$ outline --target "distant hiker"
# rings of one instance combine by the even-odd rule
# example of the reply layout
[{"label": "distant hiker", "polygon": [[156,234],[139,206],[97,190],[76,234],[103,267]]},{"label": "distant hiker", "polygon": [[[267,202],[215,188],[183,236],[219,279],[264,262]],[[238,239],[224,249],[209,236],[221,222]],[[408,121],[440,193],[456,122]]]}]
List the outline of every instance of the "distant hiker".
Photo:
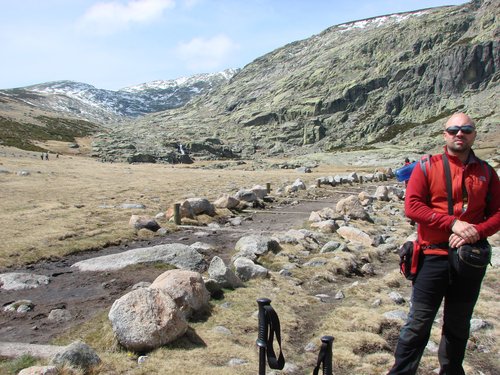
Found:
[{"label": "distant hiker", "polygon": [[[466,244],[473,244],[498,232],[500,228],[500,182],[497,173],[485,162],[476,157],[472,149],[477,133],[474,121],[464,113],[456,113],[449,118],[445,125],[443,134],[445,143],[444,153],[434,155],[424,164],[417,163],[408,184],[405,200],[405,212],[408,218],[417,221],[418,245],[423,254],[419,261],[418,272],[413,282],[410,310],[406,324],[401,329],[395,353],[395,363],[388,375],[416,375],[420,360],[428,342],[436,315],[444,298],[441,339],[438,351],[439,375],[466,375],[462,366],[470,331],[470,322],[480,290],[486,267],[482,268],[476,278],[460,275],[451,265],[449,252]],[[447,180],[452,194],[447,192]]]},{"label": "distant hiker", "polygon": [[40,158],[41,156],[41,160],[44,160],[44,153],[41,153]]},{"label": "distant hiker", "polygon": [[59,153],[57,153],[56,156],[56,158],[59,158]]},{"label": "distant hiker", "polygon": [[45,160],[49,160],[49,156],[48,151],[45,155]]},{"label": "distant hiker", "polygon": [[[405,166],[411,164],[409,159],[407,156],[404,161],[404,164]],[[405,186],[409,185],[408,184],[408,181],[410,180],[406,180],[405,182]]]}]

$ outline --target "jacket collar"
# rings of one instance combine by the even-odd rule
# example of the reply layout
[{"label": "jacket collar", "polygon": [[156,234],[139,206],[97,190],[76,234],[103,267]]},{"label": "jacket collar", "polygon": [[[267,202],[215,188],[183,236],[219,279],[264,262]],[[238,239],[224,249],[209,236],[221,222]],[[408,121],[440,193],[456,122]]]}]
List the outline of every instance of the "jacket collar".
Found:
[{"label": "jacket collar", "polygon": [[477,157],[475,155],[474,151],[471,149],[469,153],[468,159],[466,163],[462,163],[462,161],[457,157],[448,153],[447,148],[448,147],[444,146],[444,152],[447,156],[449,160],[453,162],[455,164],[462,164],[467,165],[473,163],[478,163],[479,161]]}]

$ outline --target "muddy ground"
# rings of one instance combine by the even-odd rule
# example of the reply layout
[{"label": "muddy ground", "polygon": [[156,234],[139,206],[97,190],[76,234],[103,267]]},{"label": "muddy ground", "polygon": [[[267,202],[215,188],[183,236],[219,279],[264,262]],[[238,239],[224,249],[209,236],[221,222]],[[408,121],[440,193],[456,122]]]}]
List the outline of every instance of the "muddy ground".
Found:
[{"label": "muddy ground", "polygon": [[[60,259],[42,261],[19,269],[2,269],[0,273],[9,272],[27,272],[49,276],[52,280],[48,285],[21,291],[0,291],[0,305],[4,306],[14,301],[24,299],[31,300],[35,305],[33,310],[24,314],[0,311],[0,333],[1,341],[46,344],[70,327],[80,324],[104,310],[108,310],[114,301],[128,292],[133,285],[142,281],[151,282],[166,269],[148,266],[139,266],[111,272],[81,272],[69,267],[78,261],[98,256],[121,252],[135,248],[171,243],[183,243],[189,245],[198,241],[211,244],[215,249],[214,253],[207,255],[207,260],[217,254],[227,261],[234,251],[234,246],[238,239],[247,234],[270,234],[278,232],[285,232],[293,228],[299,229],[303,227],[311,212],[329,206],[333,208],[337,201],[352,192],[366,191],[374,193],[376,186],[363,185],[359,187],[349,186],[332,189],[327,197],[316,201],[310,200],[300,200],[284,204],[272,203],[265,209],[250,209],[240,215],[245,218],[240,226],[230,227],[223,227],[219,230],[211,231],[204,227],[187,227],[163,237],[145,241],[140,241],[77,254]],[[51,322],[47,318],[51,310],[63,308],[70,312],[72,319],[66,322]]]}]

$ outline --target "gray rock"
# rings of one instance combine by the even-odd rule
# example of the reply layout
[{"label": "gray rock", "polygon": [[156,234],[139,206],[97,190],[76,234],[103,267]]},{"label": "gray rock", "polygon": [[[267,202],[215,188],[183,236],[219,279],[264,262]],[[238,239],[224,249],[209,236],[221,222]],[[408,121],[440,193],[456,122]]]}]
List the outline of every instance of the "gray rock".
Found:
[{"label": "gray rock", "polygon": [[214,256],[211,261],[208,270],[209,277],[217,282],[221,287],[231,289],[235,289],[243,286],[243,283],[230,268],[226,266],[223,260],[219,256]]},{"label": "gray rock", "polygon": [[13,273],[8,273],[0,274],[0,288],[6,290],[22,290],[36,288],[40,286],[49,284],[50,280],[49,276],[32,274],[30,273],[15,272]]},{"label": "gray rock", "polygon": [[51,310],[47,318],[49,320],[57,322],[63,322],[68,321],[72,319],[72,315],[71,314],[68,310],[64,309],[55,309]]},{"label": "gray rock", "polygon": [[210,216],[214,216],[215,214],[215,209],[214,205],[209,202],[206,198],[188,198],[187,200],[189,203],[192,209],[194,214],[197,215],[205,214]]},{"label": "gray rock", "polygon": [[177,269],[167,271],[158,276],[153,282],[150,287],[160,289],[169,295],[175,302],[186,319],[197,313],[202,313],[207,311],[210,294],[205,286],[202,276],[197,272],[186,270],[181,270]]},{"label": "gray rock", "polygon": [[145,205],[136,203],[124,203],[120,205],[119,204],[119,208],[126,209],[145,209],[146,207]]},{"label": "gray rock", "polygon": [[374,194],[374,197],[379,200],[382,201],[389,201],[389,191],[387,187],[382,185],[383,186],[378,186]]},{"label": "gray rock", "polygon": [[334,297],[336,300],[340,300],[345,298],[345,295],[342,290],[341,290],[337,292]]},{"label": "gray rock", "polygon": [[267,188],[260,185],[256,185],[251,188],[252,193],[253,192],[254,192],[258,199],[262,199],[266,197],[268,193],[267,192]]},{"label": "gray rock", "polygon": [[65,365],[76,369],[80,369],[87,372],[100,364],[101,360],[95,351],[91,347],[84,343],[79,341],[76,341],[69,345],[53,357],[51,363],[55,365],[61,366]]},{"label": "gray rock", "polygon": [[394,310],[384,313],[383,315],[386,319],[393,320],[401,320],[406,321],[408,317],[408,315],[406,312],[399,310]]},{"label": "gray rock", "polygon": [[471,326],[470,328],[470,332],[475,332],[484,329],[491,328],[491,324],[490,324],[486,321],[482,319],[473,318],[470,322]]},{"label": "gray rock", "polygon": [[19,300],[14,302],[13,302],[5,306],[4,306],[3,310],[6,312],[12,312],[25,313],[32,310],[35,306],[31,300]]},{"label": "gray rock", "polygon": [[114,302],[108,315],[112,325],[113,331],[119,343],[127,349],[139,352],[143,352],[155,349],[175,340],[184,334],[188,328],[187,323],[183,315],[172,298],[160,289],[148,288],[142,288],[133,291],[123,296]]},{"label": "gray rock", "polygon": [[247,363],[248,361],[245,360],[240,358],[231,358],[228,363],[228,366],[231,367],[235,367],[243,365]]},{"label": "gray rock", "polygon": [[271,238],[265,236],[259,235],[248,235],[240,238],[235,245],[235,251],[238,253],[232,258],[234,259],[238,257],[245,257],[254,260],[269,251],[276,252],[280,249],[280,247],[277,241]]},{"label": "gray rock", "polygon": [[257,195],[252,190],[248,190],[242,189],[236,193],[235,198],[241,201],[252,203],[257,201],[258,199]]},{"label": "gray rock", "polygon": [[332,252],[340,248],[341,244],[339,242],[335,241],[329,241],[321,248],[320,253],[325,253]]},{"label": "gray rock", "polygon": [[268,276],[268,270],[260,265],[256,265],[251,259],[241,257],[234,260],[235,274],[243,281],[247,281],[254,278],[264,278]]},{"label": "gray rock", "polygon": [[222,326],[215,326],[212,330],[217,333],[227,336],[231,336],[232,334],[231,330],[226,327]]},{"label": "gray rock", "polygon": [[389,297],[394,303],[399,304],[404,304],[406,301],[404,297],[400,294],[396,292],[390,292],[389,295]]},{"label": "gray rock", "polygon": [[336,211],[341,214],[351,219],[356,219],[363,220],[371,222],[372,220],[367,212],[366,212],[362,203],[356,195],[352,195],[348,197],[343,199],[342,199],[337,203],[336,207]]},{"label": "gray rock", "polygon": [[209,254],[209,253],[214,251],[215,250],[213,246],[207,243],[201,242],[196,242],[188,246],[191,248],[201,254]]},{"label": "gray rock", "polygon": [[328,260],[323,258],[314,258],[305,263],[304,264],[305,267],[321,267],[327,264],[328,262]]},{"label": "gray rock", "polygon": [[369,263],[365,263],[361,268],[361,272],[366,275],[370,275],[370,276],[375,274],[375,269],[373,265],[374,264]]},{"label": "gray rock", "polygon": [[438,351],[439,346],[434,342],[429,340],[429,341],[426,346],[426,350],[430,351],[432,353],[437,353]]},{"label": "gray rock", "polygon": [[59,371],[57,367],[55,366],[32,366],[21,370],[18,374],[19,375],[58,375]]},{"label": "gray rock", "polygon": [[185,244],[167,244],[135,249],[120,253],[93,258],[78,262],[70,266],[77,268],[81,271],[105,271],[121,269],[133,264],[138,264],[158,262],[173,265],[179,268],[200,272],[206,270],[207,265],[202,255]]},{"label": "gray rock", "polygon": [[215,207],[220,208],[234,209],[234,208],[238,207],[239,203],[240,203],[239,199],[238,199],[227,194],[224,194],[221,196],[213,203]]},{"label": "gray rock", "polygon": [[130,226],[138,230],[142,229],[146,229],[150,230],[154,232],[158,231],[161,227],[160,226],[155,219],[146,215],[132,215],[129,221],[129,226]]},{"label": "gray rock", "polygon": [[353,227],[344,226],[337,229],[337,233],[343,238],[350,241],[356,242],[362,244],[366,246],[371,246],[372,244],[372,240],[370,236],[364,232],[358,229]]}]

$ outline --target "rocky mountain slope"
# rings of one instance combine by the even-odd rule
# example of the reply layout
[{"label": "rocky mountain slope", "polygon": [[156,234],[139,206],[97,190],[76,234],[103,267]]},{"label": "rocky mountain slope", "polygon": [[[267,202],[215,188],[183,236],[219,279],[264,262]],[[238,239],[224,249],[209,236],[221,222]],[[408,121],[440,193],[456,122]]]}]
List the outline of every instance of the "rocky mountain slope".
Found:
[{"label": "rocky mountain slope", "polygon": [[[148,113],[152,113],[183,106],[194,97],[209,92],[230,79],[238,70],[229,69],[222,72],[209,74],[200,74],[174,80],[154,81],[114,91],[95,88],[88,84],[70,81],[56,81],[19,88],[0,90],[0,134],[3,144],[29,149],[36,149],[29,141],[31,132],[33,140],[62,139],[58,135],[59,131],[68,135],[73,131],[74,136],[89,135],[102,127],[117,125],[128,119],[138,117]],[[57,125],[62,122],[72,124],[64,129]],[[52,132],[46,129],[51,126],[55,127]],[[82,132],[82,123],[87,124]]]},{"label": "rocky mountain slope", "polygon": [[[356,149],[398,147],[417,153],[432,149],[442,143],[440,127],[443,119],[458,110],[466,111],[479,121],[480,141],[496,136],[494,144],[498,145],[498,115],[497,111],[500,74],[500,41],[499,2],[492,0],[476,0],[461,6],[443,7],[378,17],[334,26],[305,40],[293,42],[257,59],[243,68],[224,85],[209,93],[198,97],[183,107],[149,115],[115,128],[97,137],[94,146],[95,155],[122,159],[136,155],[149,155],[149,160],[161,160],[181,144],[198,157],[216,158],[227,157],[254,157],[343,151]],[[498,146],[493,146],[494,152],[498,153]]]}]

